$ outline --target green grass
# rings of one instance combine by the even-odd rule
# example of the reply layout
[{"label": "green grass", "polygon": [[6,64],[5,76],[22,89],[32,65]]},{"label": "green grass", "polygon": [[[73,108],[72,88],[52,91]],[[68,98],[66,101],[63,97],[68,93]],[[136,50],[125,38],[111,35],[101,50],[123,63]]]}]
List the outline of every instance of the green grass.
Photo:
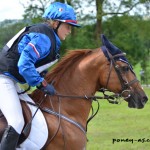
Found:
[{"label": "green grass", "polygon": [[139,81],[140,79],[140,74],[141,66],[139,62],[135,67],[133,67],[135,73],[138,79]]},{"label": "green grass", "polygon": [[[87,150],[149,150],[150,148],[150,102],[149,102],[145,105],[144,109],[132,109],[128,108],[127,103],[124,101],[119,105],[110,104],[106,101],[100,101],[100,109],[96,117],[89,123],[88,128],[87,137],[88,139]],[[127,140],[141,140],[144,138],[149,140],[149,142],[143,142],[145,143],[135,141],[131,142],[118,142],[112,143],[113,139],[118,139],[118,141],[122,139]],[[150,88],[146,88],[144,89],[150,100]],[[94,106],[95,108],[95,103]]]}]

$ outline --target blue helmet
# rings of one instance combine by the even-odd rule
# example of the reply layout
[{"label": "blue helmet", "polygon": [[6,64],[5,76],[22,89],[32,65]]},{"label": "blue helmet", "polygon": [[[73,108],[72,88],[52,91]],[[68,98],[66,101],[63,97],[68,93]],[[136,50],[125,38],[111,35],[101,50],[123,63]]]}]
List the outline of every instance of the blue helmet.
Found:
[{"label": "blue helmet", "polygon": [[57,20],[61,22],[65,22],[73,26],[80,27],[79,23],[78,25],[77,22],[75,13],[73,9],[70,5],[63,3],[57,2],[55,2],[51,4],[46,10],[42,17],[46,19],[48,19]]}]

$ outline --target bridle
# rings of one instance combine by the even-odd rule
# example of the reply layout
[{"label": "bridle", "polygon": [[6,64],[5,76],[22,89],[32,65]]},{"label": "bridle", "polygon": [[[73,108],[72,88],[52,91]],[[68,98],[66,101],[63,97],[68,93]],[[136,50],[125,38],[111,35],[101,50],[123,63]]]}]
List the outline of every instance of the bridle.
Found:
[{"label": "bridle", "polygon": [[[114,55],[111,55],[107,48],[106,49],[107,53],[109,57],[110,65],[109,74],[108,72],[108,77],[107,79],[105,88],[100,89],[100,92],[106,93],[104,92],[108,90],[107,89],[109,83],[110,77],[112,70],[113,66],[120,82],[121,86],[121,90],[118,94],[120,98],[121,97],[124,99],[128,99],[131,95],[131,85],[136,82],[139,82],[136,77],[136,75],[135,77],[132,81],[128,82],[127,80],[123,78],[122,73],[122,71],[128,72],[127,71],[131,70],[134,75],[135,75],[135,74],[129,65],[129,63],[127,66],[123,67],[119,67],[116,63],[115,58],[122,56],[124,56],[127,54],[123,53],[118,54]],[[123,96],[125,94],[128,96]]]}]

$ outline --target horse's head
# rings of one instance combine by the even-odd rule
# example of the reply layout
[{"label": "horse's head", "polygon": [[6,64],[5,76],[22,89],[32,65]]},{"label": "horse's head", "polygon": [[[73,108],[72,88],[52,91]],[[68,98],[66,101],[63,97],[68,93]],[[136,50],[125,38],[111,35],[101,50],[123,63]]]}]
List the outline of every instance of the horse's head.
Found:
[{"label": "horse's head", "polygon": [[105,46],[102,47],[102,51],[103,51],[106,57],[105,65],[104,66],[105,72],[102,73],[100,78],[100,82],[101,86],[115,93],[117,93],[127,101],[130,108],[143,108],[148,99],[141,86],[138,80],[137,79],[132,67],[129,63],[125,57],[125,54],[121,51],[115,46],[107,40],[105,36],[103,35],[102,39]]},{"label": "horse's head", "polygon": [[141,86],[137,79],[132,67],[127,60],[124,53],[107,40],[105,36],[102,36],[103,46],[100,48],[93,50],[89,49],[87,50],[82,50],[70,51],[53,69],[47,76],[46,80],[49,82],[53,82],[56,89],[59,93],[66,95],[94,95],[98,88],[108,89],[109,91],[113,92],[117,95],[124,98],[128,103],[129,108],[143,108],[148,99]]}]

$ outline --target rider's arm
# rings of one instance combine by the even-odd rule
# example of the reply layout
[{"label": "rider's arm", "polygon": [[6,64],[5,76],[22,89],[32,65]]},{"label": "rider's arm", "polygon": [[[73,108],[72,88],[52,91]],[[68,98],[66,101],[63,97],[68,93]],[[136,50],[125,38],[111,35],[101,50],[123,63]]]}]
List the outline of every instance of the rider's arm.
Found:
[{"label": "rider's arm", "polygon": [[26,35],[25,35],[19,43],[18,46],[18,50],[20,54],[20,58],[18,62],[18,66],[19,72],[24,78],[29,85],[34,86],[38,85],[40,83],[44,80],[44,78],[40,76],[41,75],[37,72],[34,64],[39,60],[45,58],[50,52],[51,41],[50,40],[45,34],[37,33],[30,33]]}]

